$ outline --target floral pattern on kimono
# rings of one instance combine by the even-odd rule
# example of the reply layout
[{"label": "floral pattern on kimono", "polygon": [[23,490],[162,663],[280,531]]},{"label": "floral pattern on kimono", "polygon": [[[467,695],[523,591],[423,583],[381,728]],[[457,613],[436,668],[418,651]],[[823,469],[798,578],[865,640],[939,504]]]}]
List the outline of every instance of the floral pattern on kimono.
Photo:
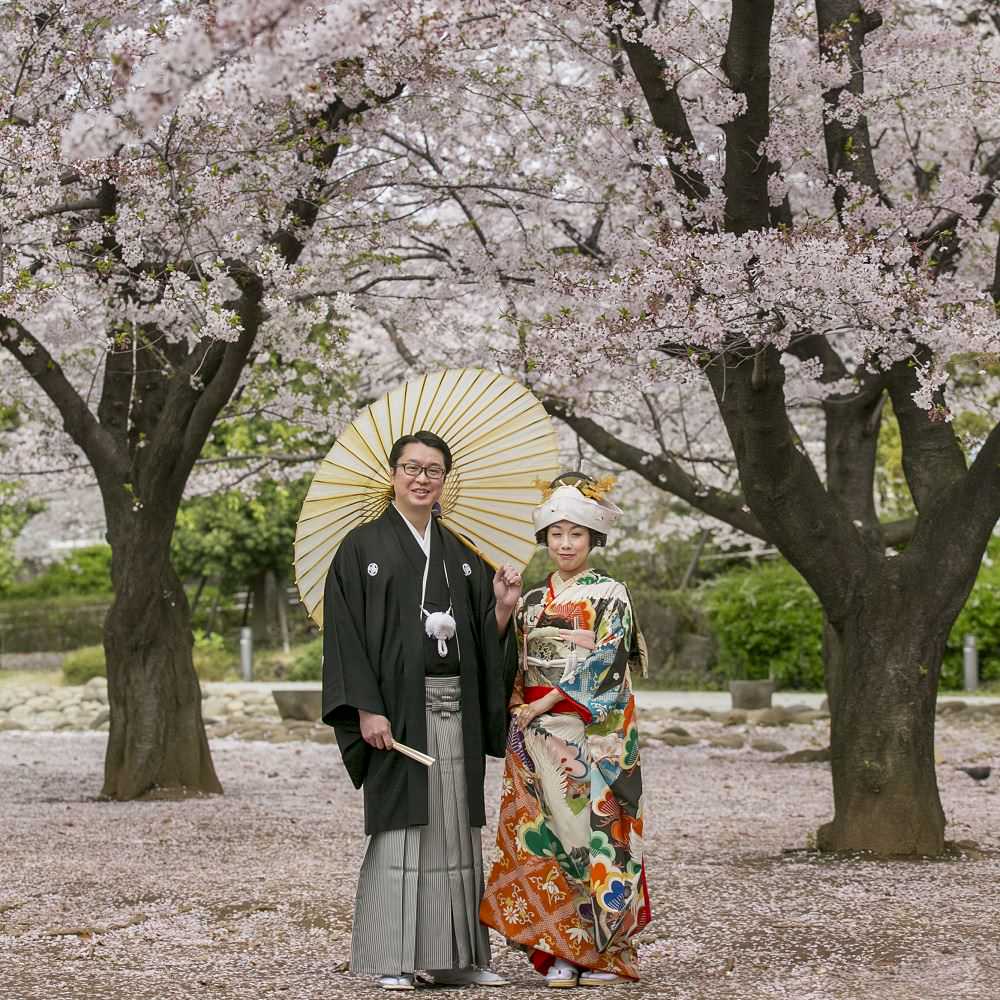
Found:
[{"label": "floral pattern on kimono", "polygon": [[644,868],[642,786],[637,727],[629,664],[635,645],[633,611],[625,586],[590,569],[556,592],[552,579],[524,595],[514,618],[521,658],[511,706],[537,699],[555,687],[564,696],[552,711],[535,718],[522,733],[512,722],[509,733],[497,836],[497,857],[490,874],[480,912],[480,919],[529,951],[540,972],[557,956],[582,967],[639,978],[633,937],[651,918]]}]

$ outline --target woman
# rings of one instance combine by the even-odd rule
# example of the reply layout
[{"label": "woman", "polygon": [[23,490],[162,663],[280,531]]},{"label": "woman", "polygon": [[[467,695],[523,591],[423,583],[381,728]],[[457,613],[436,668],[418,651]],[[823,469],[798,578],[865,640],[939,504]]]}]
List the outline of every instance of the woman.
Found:
[{"label": "woman", "polygon": [[533,964],[553,987],[598,986],[639,977],[633,936],[651,919],[643,860],[642,788],[634,698],[631,690],[630,663],[643,657],[626,587],[588,567],[590,549],[605,544],[607,532],[620,513],[595,482],[575,473],[557,478],[550,495],[533,513],[537,540],[547,547],[556,568],[543,585],[523,595],[515,616],[520,661],[514,693],[497,834],[498,858],[492,867],[479,919],[528,951]]}]

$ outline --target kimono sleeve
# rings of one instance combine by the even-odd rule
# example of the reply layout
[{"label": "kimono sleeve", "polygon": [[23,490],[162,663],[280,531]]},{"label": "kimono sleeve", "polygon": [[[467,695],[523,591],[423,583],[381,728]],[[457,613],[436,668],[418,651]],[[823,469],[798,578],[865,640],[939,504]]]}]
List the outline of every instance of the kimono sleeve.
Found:
[{"label": "kimono sleeve", "polygon": [[380,714],[385,713],[377,675],[370,661],[365,641],[365,600],[363,578],[359,563],[357,543],[349,536],[337,551],[328,574],[324,594],[323,673],[323,720],[332,725],[342,721],[357,721],[359,710]]},{"label": "kimono sleeve", "polygon": [[524,664],[521,659],[521,652],[523,645],[525,601],[523,595],[519,599],[509,627],[513,634],[514,647],[515,672],[511,692],[508,698],[508,708],[512,710],[524,703]]},{"label": "kimono sleeve", "polygon": [[590,716],[589,724],[599,725],[605,721],[612,710],[620,706],[623,689],[628,683],[628,663],[633,643],[633,612],[625,587],[615,581],[602,601],[603,607],[597,627],[594,648],[578,665],[572,676],[563,678],[557,687],[566,697],[584,709]]},{"label": "kimono sleeve", "polygon": [[360,735],[359,710],[384,715],[385,710],[376,672],[370,660],[365,641],[365,594],[357,541],[349,535],[337,551],[327,576],[324,598],[322,721],[335,728],[344,764],[355,786],[360,787],[366,774],[370,756],[370,748]]},{"label": "kimono sleeve", "polygon": [[474,575],[472,596],[480,649],[480,705],[484,750],[489,756],[504,757],[506,749],[508,703],[512,693],[517,665],[517,646],[513,621],[509,622],[503,634],[499,634],[495,614],[496,601],[493,586],[494,571],[477,555],[477,567]]}]

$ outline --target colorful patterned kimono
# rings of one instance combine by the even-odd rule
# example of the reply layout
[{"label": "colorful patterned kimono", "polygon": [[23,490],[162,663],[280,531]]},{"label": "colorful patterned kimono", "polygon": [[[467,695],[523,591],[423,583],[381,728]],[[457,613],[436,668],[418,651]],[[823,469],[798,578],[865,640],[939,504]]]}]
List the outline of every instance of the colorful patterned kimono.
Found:
[{"label": "colorful patterned kimono", "polygon": [[522,654],[512,705],[537,700],[557,687],[564,696],[552,710],[533,720],[522,734],[512,722],[509,732],[497,835],[498,857],[491,870],[479,919],[528,951],[536,968],[544,974],[556,956],[585,968],[639,978],[633,937],[651,918],[643,861],[642,785],[634,698],[631,689],[629,659],[637,646],[631,605],[624,585],[589,569],[555,592],[552,581],[525,594],[514,618]]}]

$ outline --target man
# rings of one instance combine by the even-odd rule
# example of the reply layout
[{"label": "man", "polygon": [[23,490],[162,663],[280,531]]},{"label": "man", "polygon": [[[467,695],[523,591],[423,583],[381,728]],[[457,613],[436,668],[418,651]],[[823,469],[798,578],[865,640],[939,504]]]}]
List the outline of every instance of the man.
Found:
[{"label": "man", "polygon": [[[507,625],[521,591],[521,576],[508,565],[491,574],[479,556],[432,517],[453,461],[447,442],[427,430],[396,440],[389,455],[394,500],[382,516],[349,532],[343,541],[328,573],[324,602],[323,719],[335,727],[344,762],[355,786],[364,788],[365,830],[370,836],[358,884],[352,940],[351,971],[376,976],[384,989],[413,989],[417,970],[427,970],[438,984],[506,985],[506,981],[489,970],[489,934],[477,918],[483,887],[481,828],[485,822],[485,754],[504,756],[509,688],[517,664]],[[436,758],[430,769],[394,750],[394,739]]]}]

